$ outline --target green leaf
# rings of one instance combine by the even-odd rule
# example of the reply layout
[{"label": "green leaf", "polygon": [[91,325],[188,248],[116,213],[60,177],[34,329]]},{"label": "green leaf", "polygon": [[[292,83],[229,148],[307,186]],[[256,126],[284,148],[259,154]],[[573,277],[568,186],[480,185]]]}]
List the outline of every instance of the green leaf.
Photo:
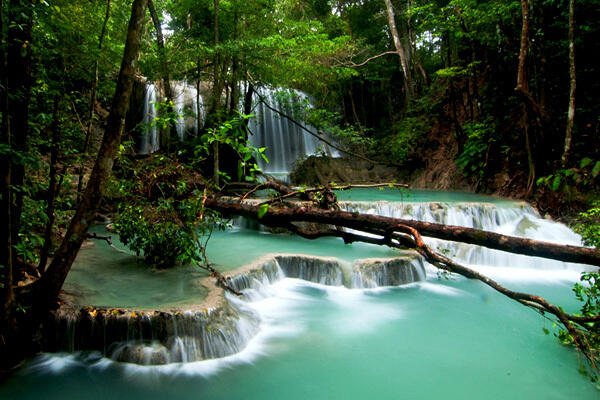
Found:
[{"label": "green leaf", "polygon": [[600,161],[597,161],[595,165],[592,170],[592,175],[595,179],[600,173]]},{"label": "green leaf", "polygon": [[560,187],[561,183],[561,178],[558,174],[554,179],[552,183],[552,185],[551,189],[554,191],[558,191]]},{"label": "green leaf", "polygon": [[586,157],[582,159],[580,163],[580,168],[584,168],[593,162],[594,161],[590,158]]},{"label": "green leaf", "polygon": [[267,213],[269,208],[269,204],[262,204],[261,206],[260,204],[259,210],[257,214],[257,217],[260,219]]}]

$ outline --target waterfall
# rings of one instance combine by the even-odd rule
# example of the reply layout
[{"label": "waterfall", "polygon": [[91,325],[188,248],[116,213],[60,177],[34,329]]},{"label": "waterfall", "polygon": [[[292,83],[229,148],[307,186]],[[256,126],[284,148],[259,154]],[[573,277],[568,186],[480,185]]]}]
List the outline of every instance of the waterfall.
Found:
[{"label": "waterfall", "polygon": [[[269,160],[268,164],[262,159],[257,160],[262,170],[270,174],[281,175],[285,178],[291,171],[298,160],[322,152],[335,157],[339,157],[337,150],[330,148],[314,136],[304,130],[285,117],[281,117],[267,107],[261,102],[256,102],[253,112],[256,116],[250,120],[249,128],[252,133],[249,138],[250,143],[256,147],[266,147],[265,154]],[[176,129],[179,140],[185,140],[191,135],[197,135],[199,131],[197,115],[200,111],[202,121],[204,117],[204,105],[200,96],[200,104],[198,104],[197,88],[184,81],[172,81],[171,86],[173,97],[173,111],[177,114]],[[159,100],[159,90],[155,84],[149,83],[146,88],[143,111],[143,132],[139,149],[139,154],[148,154],[159,150],[160,146],[159,130],[154,122],[158,115],[158,108],[156,104]],[[295,106],[307,99],[306,95],[296,91],[290,91],[292,99],[291,103],[278,100],[276,89],[261,89],[261,95],[270,105],[303,123],[301,118],[294,110]],[[307,129],[315,135],[319,135],[314,127],[306,125]]]},{"label": "waterfall", "polygon": [[[265,172],[270,174],[287,176],[292,170],[296,162],[308,156],[322,152],[336,157],[340,154],[335,150],[330,148],[317,138],[304,130],[285,117],[282,117],[259,101],[255,106],[253,113],[255,117],[250,120],[249,127],[251,133],[249,140],[252,145],[259,148],[266,147],[265,154],[269,160],[268,164],[263,159],[258,160],[260,168]],[[290,104],[280,100],[276,95],[278,91],[270,89],[261,89],[261,95],[269,105],[292,117],[302,124],[302,120],[293,107],[306,100],[306,95],[296,91],[289,91],[292,99]],[[316,129],[308,125],[304,126],[315,135],[319,135]]]},{"label": "waterfall", "polygon": [[142,126],[143,131],[139,148],[138,150],[139,154],[147,154],[152,153],[158,150],[160,146],[158,131],[155,121],[157,114],[156,101],[157,103],[156,88],[155,84],[147,84],[144,99]]}]

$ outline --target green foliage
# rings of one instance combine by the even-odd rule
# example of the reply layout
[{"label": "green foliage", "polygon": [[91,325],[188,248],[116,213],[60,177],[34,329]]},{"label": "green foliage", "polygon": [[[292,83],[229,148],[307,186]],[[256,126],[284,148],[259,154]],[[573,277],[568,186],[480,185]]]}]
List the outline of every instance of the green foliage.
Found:
[{"label": "green foliage", "polygon": [[583,191],[591,189],[597,183],[600,172],[600,162],[585,156],[579,163],[579,167],[565,168],[558,169],[553,173],[539,178],[536,182],[537,186],[545,187],[555,192],[561,191],[567,193],[576,188]]},{"label": "green foliage", "polygon": [[383,139],[383,147],[385,152],[395,161],[401,163],[409,161],[418,150],[424,139],[426,134],[430,128],[429,122],[424,117],[415,117],[411,116],[405,118],[395,126],[391,135]]},{"label": "green foliage", "polygon": [[185,226],[180,226],[174,222],[169,220],[154,221],[148,218],[148,210],[139,206],[123,206],[114,225],[119,234],[120,240],[138,255],[143,254],[147,263],[163,268],[171,267],[177,264],[191,262],[188,249],[195,246],[194,232]]},{"label": "green foliage", "polygon": [[[576,283],[572,289],[575,295],[576,299],[582,303],[580,310],[579,315],[584,316],[596,316],[600,315],[600,273],[596,272],[582,272],[580,279],[580,283]],[[574,230],[581,235],[584,243],[589,246],[593,246],[598,250],[600,247],[600,201],[594,201],[590,209],[585,212],[579,214],[579,222],[573,226]],[[596,323],[588,323],[588,330],[581,333],[585,338],[586,345],[589,346],[590,351],[596,362],[600,361],[600,336],[597,332]],[[560,330],[557,336],[562,343],[569,344],[573,344],[573,337],[565,330]],[[590,368],[590,373],[582,363],[580,370],[582,374],[589,376],[592,381],[596,381],[598,378],[595,371]]]},{"label": "green foliage", "polygon": [[[204,159],[211,155],[215,143],[228,146],[235,151],[238,157],[238,173],[242,179],[255,180],[256,174],[259,170],[253,158],[261,157],[266,160],[263,149],[247,145],[245,121],[252,116],[240,115],[213,128],[197,140],[193,149],[194,157],[187,166],[172,156],[157,154],[151,157],[143,164],[122,164],[117,172],[120,179],[113,180],[109,192],[113,199],[121,202],[118,215],[115,221],[115,228],[122,242],[152,265],[162,268],[166,268],[181,264],[194,263],[201,264],[207,262],[204,258],[204,249],[213,230],[223,227],[226,223],[214,212],[204,207],[203,198],[207,194],[199,189],[209,190],[217,189],[199,175],[196,168]],[[231,178],[225,174],[221,175],[226,181]]]},{"label": "green foliage", "polygon": [[114,226],[119,234],[120,240],[139,256],[143,255],[146,262],[161,268],[168,268],[179,264],[198,263],[204,263],[202,248],[206,245],[206,241],[213,229],[218,228],[222,222],[217,214],[203,207],[201,195],[196,192],[196,196],[181,201],[167,200],[160,201],[156,207],[148,206],[122,204]]},{"label": "green foliage", "polygon": [[596,272],[586,272],[581,275],[580,281],[584,283],[582,284],[578,283],[574,285],[573,290],[577,299],[584,303],[581,309],[581,314],[584,316],[593,316],[600,315],[600,275]]},{"label": "green foliage", "polygon": [[259,210],[257,214],[257,217],[260,219],[268,212],[269,208],[269,204],[262,204],[261,206],[260,204]]},{"label": "green foliage", "polygon": [[463,150],[456,160],[456,164],[463,172],[467,177],[474,177],[480,180],[484,177],[487,160],[487,153],[489,148],[495,141],[494,132],[495,134],[495,125],[488,119],[480,123],[466,123],[462,128],[467,137]]},{"label": "green foliage", "polygon": [[[264,153],[266,149],[265,147],[258,148],[250,144],[247,139],[247,130],[246,126],[247,120],[254,116],[238,113],[238,116],[221,124],[216,128],[209,129],[206,134],[201,137],[201,142],[196,147],[193,154],[199,159],[210,155],[213,150],[213,144],[219,144],[226,145],[235,151],[238,157],[237,174],[237,179],[240,180],[256,181],[256,174],[260,172],[260,168],[255,161],[260,158],[268,163],[268,159]],[[231,177],[223,173],[221,175],[225,181],[229,181]]]},{"label": "green foliage", "polygon": [[592,207],[585,212],[579,213],[579,222],[573,226],[574,230],[581,235],[584,243],[589,246],[593,246],[600,250],[600,201],[597,200],[592,203]]}]

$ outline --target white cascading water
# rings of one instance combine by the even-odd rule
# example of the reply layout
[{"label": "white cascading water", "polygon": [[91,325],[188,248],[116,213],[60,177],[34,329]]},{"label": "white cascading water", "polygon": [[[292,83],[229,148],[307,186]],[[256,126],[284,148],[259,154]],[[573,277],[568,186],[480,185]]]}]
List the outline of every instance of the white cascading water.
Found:
[{"label": "white cascading water", "polygon": [[144,101],[142,125],[143,132],[138,150],[139,154],[149,154],[159,150],[160,146],[158,131],[156,124],[154,123],[157,116],[157,111],[156,104],[157,100],[156,91],[156,87],[153,83],[146,85],[146,91]]},{"label": "white cascading water", "polygon": [[[315,128],[307,125],[306,126],[314,135],[310,134],[288,119],[274,112],[259,101],[251,112],[256,116],[250,120],[249,127],[251,133],[249,140],[252,145],[259,148],[263,147],[267,149],[265,153],[269,161],[267,164],[263,159],[258,160],[260,168],[268,174],[281,175],[289,175],[297,161],[321,151],[334,157],[338,157],[339,153],[322,142],[315,135],[319,135]],[[278,100],[276,94],[277,90],[267,89],[260,89],[261,96],[273,107],[303,123],[294,112],[293,107]],[[306,99],[305,95],[296,91],[292,91],[293,101],[300,102]]]},{"label": "white cascading water", "polygon": [[[340,202],[340,206],[343,210],[384,216],[475,228],[507,235],[562,244],[581,245],[581,238],[566,226],[541,217],[532,207],[524,203],[499,204],[481,203],[440,203],[436,202],[420,203],[408,203],[383,201],[369,202],[349,202]],[[540,258],[514,254],[473,245],[426,238],[428,244],[459,262],[466,264],[479,270],[493,275],[502,274],[506,278],[511,278],[506,269],[520,269],[519,274],[524,270],[534,270],[539,269],[559,271],[565,271],[565,275],[576,276],[581,269],[581,265]]]}]

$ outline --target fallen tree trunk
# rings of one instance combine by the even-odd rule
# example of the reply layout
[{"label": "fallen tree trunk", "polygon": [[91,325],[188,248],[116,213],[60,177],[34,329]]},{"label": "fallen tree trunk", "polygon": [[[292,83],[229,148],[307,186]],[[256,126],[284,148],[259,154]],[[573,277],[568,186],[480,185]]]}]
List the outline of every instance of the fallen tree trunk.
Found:
[{"label": "fallen tree trunk", "polygon": [[[353,229],[374,234],[383,235],[392,227],[401,224],[415,229],[424,236],[476,245],[517,254],[547,258],[567,262],[579,263],[600,266],[600,252],[594,249],[579,246],[563,245],[509,236],[477,229],[380,216],[333,210],[325,210],[305,207],[289,208],[274,208],[270,207],[259,221],[265,225],[271,225],[280,226],[294,222],[308,222],[343,226]],[[228,202],[222,199],[207,199],[205,206],[226,215],[239,215],[255,219],[259,213],[260,207],[242,203],[236,203]]]}]

